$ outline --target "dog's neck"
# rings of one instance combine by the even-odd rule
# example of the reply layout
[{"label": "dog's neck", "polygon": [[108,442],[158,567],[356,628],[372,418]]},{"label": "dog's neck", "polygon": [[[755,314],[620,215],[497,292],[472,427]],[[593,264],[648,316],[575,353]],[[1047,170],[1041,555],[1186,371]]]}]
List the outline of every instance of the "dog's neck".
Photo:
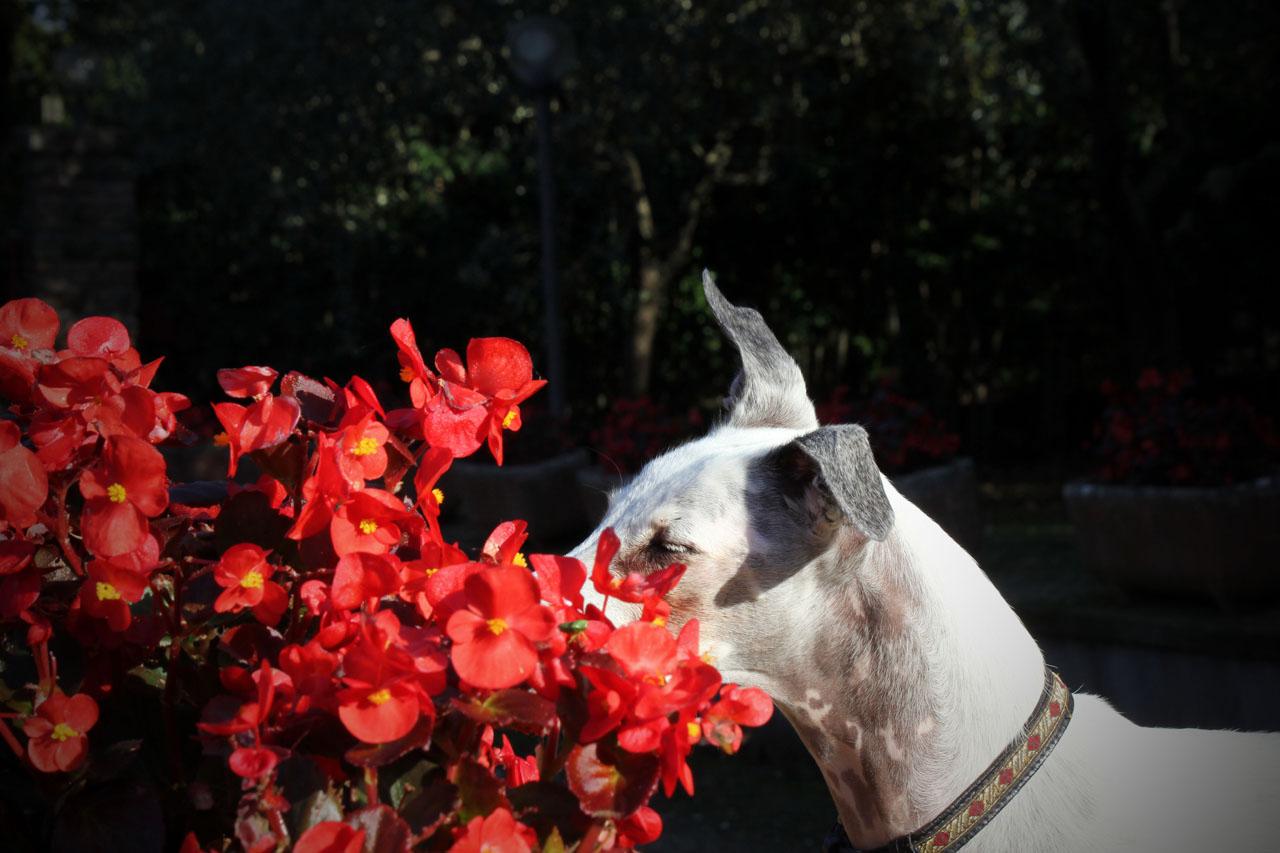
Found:
[{"label": "dog's neck", "polygon": [[[1043,687],[1043,658],[1029,634],[974,561],[930,520],[890,489],[897,521],[895,531],[886,542],[837,542],[819,561],[814,576],[825,588],[819,602],[799,613],[785,656],[772,672],[785,674],[768,687],[822,770],[851,842],[867,850],[918,830],[935,817],[976,778],[1021,730]],[[858,565],[850,567],[846,555],[854,551]],[[827,586],[837,574],[844,582]]]}]

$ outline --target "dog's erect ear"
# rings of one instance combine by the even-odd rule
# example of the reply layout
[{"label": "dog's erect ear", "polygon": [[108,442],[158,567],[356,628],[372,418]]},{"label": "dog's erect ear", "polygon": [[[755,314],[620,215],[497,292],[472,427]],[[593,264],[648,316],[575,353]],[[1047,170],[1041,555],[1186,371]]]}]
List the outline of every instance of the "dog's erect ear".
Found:
[{"label": "dog's erect ear", "polygon": [[825,490],[846,520],[869,538],[878,541],[885,540],[893,526],[894,513],[884,490],[880,472],[876,465],[865,428],[855,425],[837,425],[824,427],[797,438],[789,447],[799,451],[816,466],[817,480],[811,487]]},{"label": "dog's erect ear", "polygon": [[737,427],[778,427],[798,429],[815,429],[818,424],[813,404],[807,397],[804,380],[799,367],[784,349],[755,309],[731,305],[716,287],[709,272],[703,271],[704,292],[715,319],[740,352],[743,366],[730,391],[732,403],[729,425]]}]

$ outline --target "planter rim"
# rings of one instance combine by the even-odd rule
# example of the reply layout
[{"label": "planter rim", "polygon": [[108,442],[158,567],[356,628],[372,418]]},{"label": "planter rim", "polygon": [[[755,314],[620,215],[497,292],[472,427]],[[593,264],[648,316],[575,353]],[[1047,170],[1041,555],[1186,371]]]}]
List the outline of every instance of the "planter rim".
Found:
[{"label": "planter rim", "polygon": [[1074,479],[1063,484],[1063,496],[1070,497],[1095,495],[1100,496],[1127,496],[1176,497],[1199,498],[1242,494],[1254,492],[1280,492],[1280,477],[1273,475],[1264,475],[1250,481],[1216,486],[1170,486],[1143,484],[1104,483],[1084,478]]}]

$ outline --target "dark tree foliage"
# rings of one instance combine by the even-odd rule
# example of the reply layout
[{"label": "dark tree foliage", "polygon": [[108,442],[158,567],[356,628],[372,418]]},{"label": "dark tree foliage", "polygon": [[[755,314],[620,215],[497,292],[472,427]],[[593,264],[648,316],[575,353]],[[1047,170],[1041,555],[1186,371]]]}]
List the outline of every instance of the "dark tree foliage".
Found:
[{"label": "dark tree foliage", "polygon": [[[1204,384],[1250,393],[1265,407],[1280,364],[1280,315],[1264,217],[1280,187],[1279,8],[1270,2],[1133,4],[1109,0],[925,0],[841,3],[618,0],[547,4],[576,36],[578,63],[554,103],[558,227],[574,416],[588,422],[617,395],[649,392],[680,410],[721,393],[735,368],[702,304],[697,275],[705,264],[735,301],[758,305],[802,363],[816,397],[845,384],[865,394],[889,370],[964,434],[968,448],[995,461],[1042,458],[1077,446],[1100,407],[1100,379],[1132,377],[1141,366],[1191,366]],[[462,335],[509,334],[541,346],[533,105],[511,80],[502,48],[508,23],[536,10],[517,2],[237,2],[125,0],[60,5],[69,37],[109,58],[112,72],[82,108],[99,121],[127,124],[138,147],[145,347],[208,377],[229,358],[332,374],[392,372],[386,328],[394,317],[411,317],[426,349],[465,345]],[[11,42],[32,55],[34,2],[0,4]],[[8,96],[29,120],[35,71],[13,71]]]}]

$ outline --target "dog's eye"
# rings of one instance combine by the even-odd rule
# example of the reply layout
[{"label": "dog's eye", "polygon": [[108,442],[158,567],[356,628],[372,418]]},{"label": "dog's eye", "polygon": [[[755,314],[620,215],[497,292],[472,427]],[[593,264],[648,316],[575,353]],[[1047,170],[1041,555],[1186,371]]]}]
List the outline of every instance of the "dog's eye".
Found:
[{"label": "dog's eye", "polygon": [[646,547],[646,554],[655,561],[666,560],[670,562],[678,562],[695,552],[692,547],[666,538],[665,534],[659,534],[652,539]]}]

